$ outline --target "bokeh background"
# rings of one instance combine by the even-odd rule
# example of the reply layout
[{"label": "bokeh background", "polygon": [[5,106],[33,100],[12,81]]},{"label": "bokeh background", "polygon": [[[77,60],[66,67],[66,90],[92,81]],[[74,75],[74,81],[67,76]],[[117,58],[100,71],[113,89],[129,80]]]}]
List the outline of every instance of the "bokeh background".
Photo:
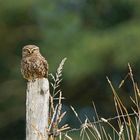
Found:
[{"label": "bokeh background", "polygon": [[[70,105],[74,106],[83,120],[85,115],[92,118],[93,114],[92,100],[95,102],[99,115],[106,117],[114,116],[114,109],[112,93],[105,76],[109,76],[116,88],[128,72],[127,64],[129,61],[134,69],[134,74],[138,76],[136,78],[139,82],[140,70],[140,1],[136,0],[45,0],[26,0],[22,1],[12,0],[0,1],[0,140],[23,140],[25,137],[25,99],[26,81],[21,77],[20,70],[21,50],[24,45],[33,44],[39,46],[42,53],[47,59],[50,67],[50,73],[55,73],[56,70],[60,62],[64,57],[68,58],[65,64],[63,72],[63,80],[61,87],[63,90],[63,96],[67,97],[64,103],[64,109],[68,109],[68,114],[64,121],[75,127],[77,121],[68,106]],[[130,108],[129,97],[132,94],[131,89],[131,84],[128,80],[125,85],[119,91],[119,92],[127,107]]]}]

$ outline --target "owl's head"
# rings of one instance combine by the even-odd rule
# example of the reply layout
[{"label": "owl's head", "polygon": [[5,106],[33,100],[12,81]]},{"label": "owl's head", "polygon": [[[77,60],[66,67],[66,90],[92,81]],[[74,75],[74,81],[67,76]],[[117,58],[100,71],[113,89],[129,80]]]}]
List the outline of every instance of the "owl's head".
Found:
[{"label": "owl's head", "polygon": [[40,54],[39,47],[38,47],[34,45],[27,45],[23,47],[22,52],[22,56],[24,57],[28,57],[34,55]]}]

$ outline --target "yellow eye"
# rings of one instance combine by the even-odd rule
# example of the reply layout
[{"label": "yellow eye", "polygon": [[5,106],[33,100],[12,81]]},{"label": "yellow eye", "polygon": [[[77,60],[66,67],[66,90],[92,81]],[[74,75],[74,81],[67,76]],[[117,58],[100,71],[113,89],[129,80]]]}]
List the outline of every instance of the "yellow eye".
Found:
[{"label": "yellow eye", "polygon": [[29,49],[27,48],[23,50],[25,53],[30,54],[35,53],[33,52],[39,49],[35,48]]},{"label": "yellow eye", "polygon": [[31,50],[32,54],[33,52],[38,50],[38,48],[35,48]]}]

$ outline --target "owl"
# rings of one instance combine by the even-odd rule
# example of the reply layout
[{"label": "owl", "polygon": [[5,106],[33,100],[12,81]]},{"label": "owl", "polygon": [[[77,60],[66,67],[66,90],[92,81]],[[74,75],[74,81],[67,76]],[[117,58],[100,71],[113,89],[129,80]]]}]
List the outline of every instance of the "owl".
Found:
[{"label": "owl", "polygon": [[40,52],[39,47],[38,47],[34,45],[27,45],[23,47],[22,52],[21,68],[21,72],[24,78],[28,80],[29,81],[34,81],[35,79],[42,78],[47,78],[48,76],[48,64],[46,59],[42,56]]}]

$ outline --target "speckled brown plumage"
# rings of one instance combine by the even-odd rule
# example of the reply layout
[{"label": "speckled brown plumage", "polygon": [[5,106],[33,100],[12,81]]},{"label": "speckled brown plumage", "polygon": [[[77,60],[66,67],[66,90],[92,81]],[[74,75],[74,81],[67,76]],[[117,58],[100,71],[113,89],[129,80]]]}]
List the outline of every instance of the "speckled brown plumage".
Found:
[{"label": "speckled brown plumage", "polygon": [[48,64],[45,58],[40,54],[39,47],[38,47],[34,45],[26,45],[28,46],[24,46],[22,50],[22,54],[21,67],[21,72],[24,78],[28,80],[29,81],[33,81],[38,78],[48,77]]}]

